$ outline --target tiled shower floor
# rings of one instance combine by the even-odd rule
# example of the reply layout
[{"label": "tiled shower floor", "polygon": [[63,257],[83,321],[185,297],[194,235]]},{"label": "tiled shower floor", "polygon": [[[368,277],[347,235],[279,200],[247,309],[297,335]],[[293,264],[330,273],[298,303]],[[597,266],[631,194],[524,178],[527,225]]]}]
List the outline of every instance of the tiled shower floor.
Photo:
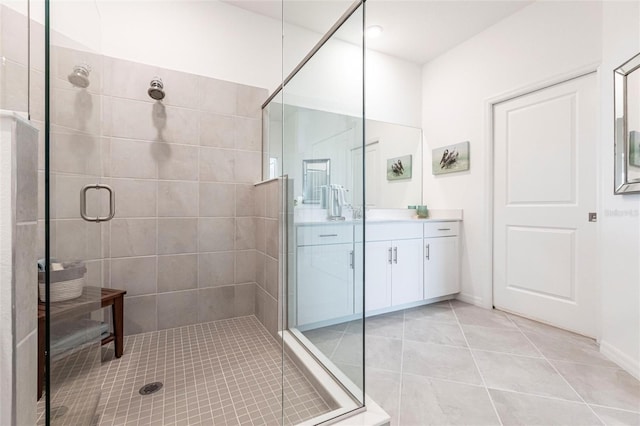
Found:
[{"label": "tiled shower floor", "polygon": [[[594,340],[496,310],[487,310],[457,301],[449,301],[368,318],[365,322],[366,343],[365,347],[366,392],[390,414],[393,426],[446,425],[640,425],[640,382],[603,356]],[[362,324],[358,321],[304,332],[306,336],[339,367],[357,383],[361,383],[362,358],[361,337]]]},{"label": "tiled shower floor", "polygon": [[[108,346],[103,356],[104,360],[99,369],[99,378],[103,379],[101,401],[97,411],[100,416],[95,423],[104,425],[282,425],[282,349],[254,316],[248,316],[125,337],[125,353],[121,359],[113,358],[113,349]],[[287,359],[284,366],[284,424],[295,424],[330,411],[329,407],[297,368]],[[163,388],[155,394],[143,396],[137,392],[144,384],[157,381],[163,382]],[[44,408],[42,398],[38,407],[41,418]],[[63,416],[57,420],[62,424],[74,424],[65,422]]]}]

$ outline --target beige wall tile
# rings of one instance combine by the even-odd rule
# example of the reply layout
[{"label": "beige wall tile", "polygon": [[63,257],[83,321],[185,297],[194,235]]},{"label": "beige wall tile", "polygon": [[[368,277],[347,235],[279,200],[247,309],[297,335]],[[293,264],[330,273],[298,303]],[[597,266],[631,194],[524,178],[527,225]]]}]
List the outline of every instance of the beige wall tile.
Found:
[{"label": "beige wall tile", "polygon": [[235,258],[234,252],[220,252],[218,253],[203,253],[198,255],[198,288],[216,287],[234,284]]},{"label": "beige wall tile", "polygon": [[255,212],[254,199],[255,190],[253,185],[249,185],[237,184],[235,188],[236,216],[239,217],[251,217],[255,216]]},{"label": "beige wall tile", "polygon": [[111,257],[120,257],[143,256],[156,254],[156,233],[157,219],[113,219],[111,222]]},{"label": "beige wall tile", "polygon": [[235,284],[254,282],[256,281],[256,252],[253,250],[249,250],[245,251],[235,251],[235,269],[236,267],[235,280]]},{"label": "beige wall tile", "polygon": [[158,254],[168,254],[191,253],[197,252],[197,227],[198,219],[158,219]]},{"label": "beige wall tile", "polygon": [[235,182],[235,171],[236,163],[234,151],[230,150],[213,148],[206,148],[202,147],[200,152],[199,163],[199,175],[201,181],[226,182]]},{"label": "beige wall tile", "polygon": [[279,255],[279,233],[278,220],[266,219],[265,222],[266,246],[266,253],[270,256],[277,259]]},{"label": "beige wall tile", "polygon": [[262,120],[239,117],[234,117],[235,133],[235,148],[240,150],[261,151],[262,145]]},{"label": "beige wall tile", "polygon": [[202,217],[234,217],[236,212],[236,186],[232,184],[222,183],[211,183],[201,182],[199,185],[199,215]]},{"label": "beige wall tile", "polygon": [[250,183],[252,184],[261,180],[261,155],[259,152],[241,151],[235,151],[234,177],[237,183]]},{"label": "beige wall tile", "polygon": [[37,328],[37,315],[38,281],[36,264],[37,260],[36,254],[37,228],[37,223],[17,225],[15,231],[15,251],[14,255],[15,285],[15,332],[16,342],[20,341]]},{"label": "beige wall tile", "polygon": [[254,249],[256,245],[255,238],[256,234],[255,219],[251,217],[241,217],[236,219],[236,228],[235,245],[235,249],[238,250]]},{"label": "beige wall tile", "polygon": [[127,296],[138,296],[142,295],[155,294],[157,290],[156,257],[122,258],[111,260],[111,287],[127,290]]},{"label": "beige wall tile", "polygon": [[111,139],[111,151],[110,168],[112,177],[157,179],[157,163],[154,157],[153,143],[123,139]]},{"label": "beige wall tile", "polygon": [[207,288],[198,290],[197,310],[199,322],[206,322],[229,318],[235,316],[235,286],[222,286],[224,287]]},{"label": "beige wall tile", "polygon": [[165,292],[192,289],[197,288],[198,270],[198,255],[194,254],[178,255],[158,256],[158,292]]},{"label": "beige wall tile", "polygon": [[244,85],[239,85],[237,89],[237,114],[240,116],[255,118],[261,118],[262,109],[262,105],[268,96],[268,90]]},{"label": "beige wall tile", "polygon": [[198,182],[178,182],[160,181],[158,184],[158,217],[194,217],[198,216]]},{"label": "beige wall tile", "polygon": [[193,181],[198,180],[198,168],[197,168],[199,152],[199,148],[194,146],[169,144],[168,143],[156,142],[153,146],[153,153],[158,165],[158,175],[159,179],[176,180],[189,180]]},{"label": "beige wall tile", "polygon": [[157,304],[156,295],[147,296],[125,297],[124,304],[124,334],[129,335],[158,330],[157,321]]},{"label": "beige wall tile", "polygon": [[166,293],[162,293],[157,296],[158,300],[158,328],[159,330],[183,326],[198,322],[196,308],[198,301],[198,290],[181,291]]},{"label": "beige wall tile", "polygon": [[120,218],[143,217],[156,217],[157,189],[157,181],[151,180],[115,179],[111,179],[111,183],[116,195],[116,217]]},{"label": "beige wall tile", "polygon": [[198,242],[200,252],[229,251],[234,250],[235,242],[235,219],[231,218],[200,218],[198,226]]},{"label": "beige wall tile", "polygon": [[205,112],[200,112],[200,145],[203,146],[233,149],[235,146],[235,123],[233,117]]},{"label": "beige wall tile", "polygon": [[234,83],[229,82],[206,77],[200,77],[200,85],[202,92],[201,109],[208,112],[230,115],[235,115],[237,108],[237,95],[238,85]]}]

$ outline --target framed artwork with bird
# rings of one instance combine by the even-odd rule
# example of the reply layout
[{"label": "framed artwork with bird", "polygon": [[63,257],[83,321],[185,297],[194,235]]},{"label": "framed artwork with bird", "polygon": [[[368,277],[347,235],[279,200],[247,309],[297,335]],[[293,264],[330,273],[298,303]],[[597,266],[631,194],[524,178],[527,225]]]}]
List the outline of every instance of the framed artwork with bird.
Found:
[{"label": "framed artwork with bird", "polygon": [[406,155],[404,156],[387,159],[387,180],[391,181],[394,180],[410,179],[412,176],[412,155]]},{"label": "framed artwork with bird", "polygon": [[470,169],[469,140],[458,144],[437,148],[432,151],[432,175],[438,175],[463,171]]}]

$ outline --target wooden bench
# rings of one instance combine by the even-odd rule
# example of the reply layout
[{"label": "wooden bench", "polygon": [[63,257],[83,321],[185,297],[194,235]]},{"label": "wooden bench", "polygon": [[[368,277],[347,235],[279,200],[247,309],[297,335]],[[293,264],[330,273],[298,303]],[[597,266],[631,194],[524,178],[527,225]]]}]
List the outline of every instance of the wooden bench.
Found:
[{"label": "wooden bench", "polygon": [[[123,354],[124,345],[123,328],[123,301],[126,290],[95,287],[85,287],[81,297],[66,301],[50,303],[50,319],[51,323],[68,320],[77,317],[88,314],[99,309],[111,306],[113,332],[101,340],[102,346],[114,341],[115,355],[119,359]],[[42,397],[45,372],[45,354],[46,310],[44,302],[39,302],[38,307],[38,399]]]}]

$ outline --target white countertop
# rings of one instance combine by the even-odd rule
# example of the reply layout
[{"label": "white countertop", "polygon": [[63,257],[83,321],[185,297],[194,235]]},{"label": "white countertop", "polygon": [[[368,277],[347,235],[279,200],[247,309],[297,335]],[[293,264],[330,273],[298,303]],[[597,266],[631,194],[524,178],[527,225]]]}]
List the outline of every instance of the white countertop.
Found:
[{"label": "white countertop", "polygon": [[327,220],[325,210],[316,209],[312,212],[311,209],[306,209],[295,213],[294,225],[316,226],[337,225],[355,225],[364,223],[370,225],[389,223],[406,223],[429,222],[443,222],[462,221],[463,217],[463,210],[429,210],[429,218],[418,218],[414,210],[404,209],[380,209],[368,211],[366,220],[358,219],[351,219],[351,211],[345,212],[346,220]]}]

